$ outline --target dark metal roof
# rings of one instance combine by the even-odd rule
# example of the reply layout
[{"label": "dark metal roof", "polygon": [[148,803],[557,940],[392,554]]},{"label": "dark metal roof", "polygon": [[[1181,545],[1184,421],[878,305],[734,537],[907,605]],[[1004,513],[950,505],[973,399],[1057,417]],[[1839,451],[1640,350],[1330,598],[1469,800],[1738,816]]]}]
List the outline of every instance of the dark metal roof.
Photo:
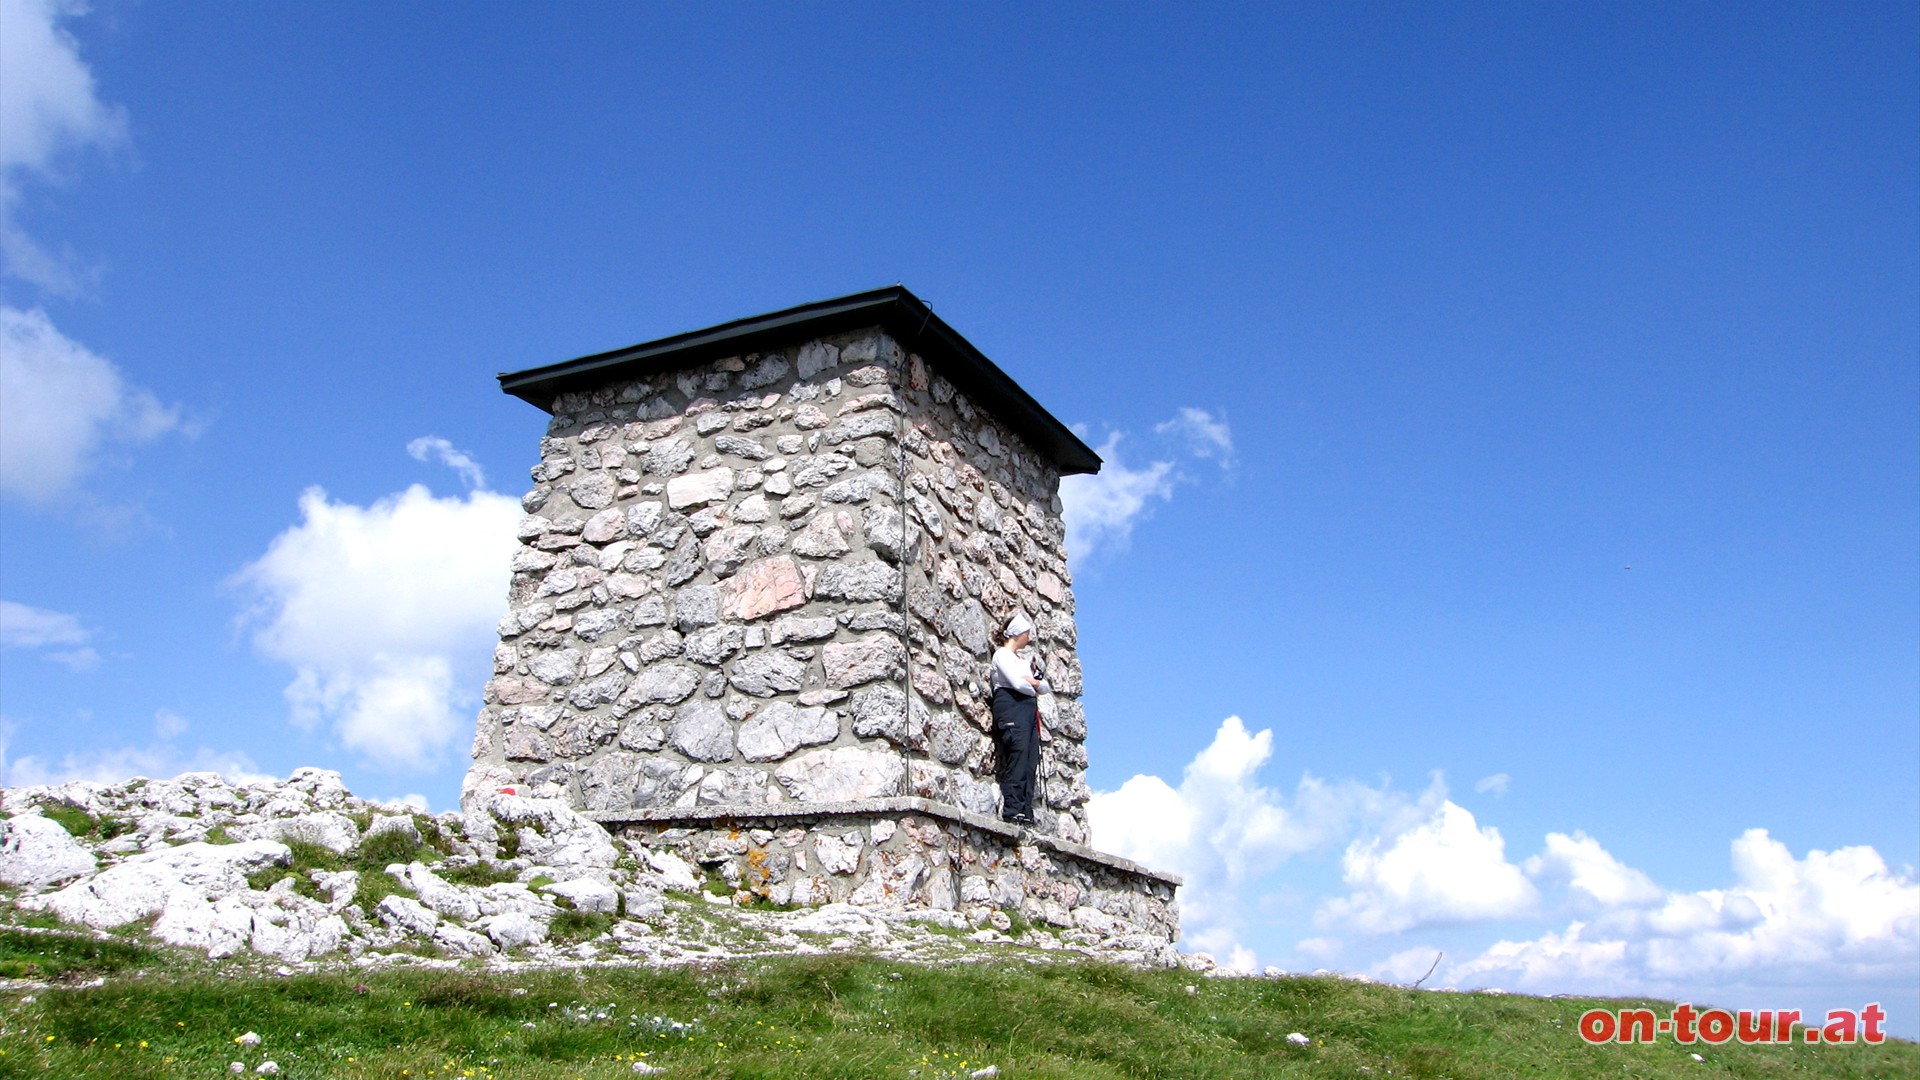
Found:
[{"label": "dark metal roof", "polygon": [[768,351],[829,335],[874,326],[885,328],[906,349],[919,354],[976,404],[1004,422],[1066,474],[1098,472],[1101,462],[1096,453],[976,348],[903,286],[895,286],[808,304],[567,361],[498,376],[503,390],[549,412],[558,394],[602,385],[609,381],[686,368],[714,359],[756,351]]}]

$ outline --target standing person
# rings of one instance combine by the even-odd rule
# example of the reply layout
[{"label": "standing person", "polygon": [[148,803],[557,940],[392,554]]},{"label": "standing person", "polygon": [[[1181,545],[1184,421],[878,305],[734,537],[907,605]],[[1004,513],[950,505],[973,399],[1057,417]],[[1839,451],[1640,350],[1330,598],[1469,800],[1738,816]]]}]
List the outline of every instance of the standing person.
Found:
[{"label": "standing person", "polygon": [[998,760],[998,779],[1002,797],[1001,819],[1018,825],[1033,826],[1032,800],[1039,755],[1039,735],[1038,694],[1052,692],[1049,684],[1038,676],[1033,662],[1019,654],[1030,644],[1033,625],[1023,614],[1016,613],[1006,628],[1001,646],[993,653],[991,674],[993,730]]}]

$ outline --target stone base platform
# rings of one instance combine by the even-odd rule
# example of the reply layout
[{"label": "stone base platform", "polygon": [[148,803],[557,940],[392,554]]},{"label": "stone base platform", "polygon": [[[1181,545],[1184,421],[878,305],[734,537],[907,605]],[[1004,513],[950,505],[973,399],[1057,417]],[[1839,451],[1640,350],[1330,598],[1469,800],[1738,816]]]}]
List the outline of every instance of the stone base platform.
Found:
[{"label": "stone base platform", "polygon": [[817,905],[842,901],[862,906],[922,907],[958,912],[977,925],[992,919],[994,911],[1017,911],[1030,922],[1086,931],[1106,940],[1142,934],[1168,944],[1180,936],[1176,890],[1182,879],[1091,848],[923,798],[889,797],[846,802],[657,808],[587,814],[611,832],[640,842],[650,850],[670,853],[723,878],[730,887],[778,904]]}]

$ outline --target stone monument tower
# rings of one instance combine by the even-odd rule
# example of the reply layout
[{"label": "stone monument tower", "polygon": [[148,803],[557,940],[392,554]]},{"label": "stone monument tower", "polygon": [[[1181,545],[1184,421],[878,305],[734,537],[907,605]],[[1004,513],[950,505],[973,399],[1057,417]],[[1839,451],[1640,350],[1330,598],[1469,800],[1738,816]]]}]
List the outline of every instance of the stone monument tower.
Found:
[{"label": "stone monument tower", "polygon": [[[522,520],[510,594],[476,735],[465,797],[501,789],[566,798],[611,828],[681,849],[740,889],[781,902],[888,900],[943,906],[1016,906],[1057,922],[1086,907],[1161,936],[1178,932],[1173,879],[1087,847],[1085,720],[1058,486],[1061,475],[1098,471],[1099,457],[906,288],[894,287],[811,304],[501,377],[502,388],[552,414]],[[986,676],[996,631],[1017,611],[1030,617],[1054,693],[1041,699],[1044,736],[1031,832],[999,822]]]}]

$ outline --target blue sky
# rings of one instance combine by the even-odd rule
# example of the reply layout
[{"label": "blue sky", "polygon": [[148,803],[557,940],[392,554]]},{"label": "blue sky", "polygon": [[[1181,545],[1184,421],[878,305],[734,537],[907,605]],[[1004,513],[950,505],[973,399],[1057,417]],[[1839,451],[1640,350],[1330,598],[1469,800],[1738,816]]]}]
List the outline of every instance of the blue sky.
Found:
[{"label": "blue sky", "polygon": [[[1758,1006],[1888,1003],[1897,1029],[1920,1033],[1920,116],[1920,15],[1912,5],[1643,5],[1118,9],[618,7],[4,3],[0,98],[6,378],[0,441],[0,702],[8,783],[212,767],[280,775],[307,763],[339,768],[358,792],[453,803],[488,653],[495,533],[523,488],[544,416],[498,391],[492,375],[899,280],[1110,456],[1101,480],[1078,493],[1074,565],[1101,842],[1188,873],[1188,943],[1251,963],[1415,979],[1439,950],[1458,985],[1653,991]],[[438,561],[423,539],[450,531],[474,540]]]}]

